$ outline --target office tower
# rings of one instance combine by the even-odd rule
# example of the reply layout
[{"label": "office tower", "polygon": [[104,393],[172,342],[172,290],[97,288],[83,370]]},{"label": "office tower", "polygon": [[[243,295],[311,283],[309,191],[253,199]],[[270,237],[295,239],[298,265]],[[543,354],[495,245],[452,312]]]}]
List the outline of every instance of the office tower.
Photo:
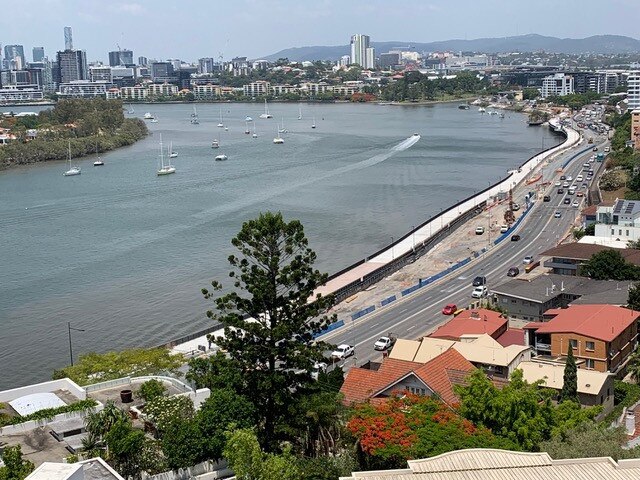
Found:
[{"label": "office tower", "polygon": [[628,80],[628,92],[627,96],[628,104],[628,109],[631,111],[635,110],[640,109],[640,71],[635,71],[629,73]]},{"label": "office tower", "polygon": [[64,27],[64,34],[65,50],[73,50],[73,45],[72,32],[71,27]]},{"label": "office tower", "polygon": [[88,80],[88,73],[86,57],[86,52],[79,50],[66,50],[63,52],[57,52],[57,61],[59,74],[58,79],[58,83],[66,83],[79,80]]},{"label": "office tower", "polygon": [[200,58],[198,61],[198,73],[203,74],[209,73],[213,73],[215,68],[215,63],[214,58],[208,57],[204,58]]},{"label": "office tower", "polygon": [[148,58],[143,56],[139,56],[141,57],[138,57],[138,65],[141,66],[147,66],[148,64]]},{"label": "office tower", "polygon": [[10,70],[23,70],[26,66],[26,60],[24,54],[24,49],[22,45],[5,45],[4,50],[4,55],[6,64]]},{"label": "office tower", "polygon": [[113,67],[113,66],[117,66],[134,65],[133,60],[133,51],[125,49],[123,50],[121,50],[109,52],[109,65]]},{"label": "office tower", "polygon": [[375,50],[373,47],[369,47],[366,49],[365,62],[364,68],[368,69],[372,69],[375,68]]},{"label": "office tower", "polygon": [[367,69],[367,50],[369,47],[370,37],[367,35],[357,34],[351,35],[351,63],[359,65]]},{"label": "office tower", "polygon": [[32,55],[33,61],[34,63],[41,62],[42,62],[45,56],[44,47],[33,47],[32,51]]}]

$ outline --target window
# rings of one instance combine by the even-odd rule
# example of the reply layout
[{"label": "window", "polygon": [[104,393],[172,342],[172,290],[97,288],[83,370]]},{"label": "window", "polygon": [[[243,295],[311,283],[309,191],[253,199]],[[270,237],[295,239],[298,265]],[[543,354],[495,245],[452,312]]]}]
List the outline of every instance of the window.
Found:
[{"label": "window", "polygon": [[614,235],[615,234],[615,230],[613,229],[611,229],[611,235]]},{"label": "window", "polygon": [[586,368],[589,369],[595,369],[595,363],[594,359],[586,359]]},{"label": "window", "polygon": [[585,345],[586,350],[593,351],[595,350],[595,343],[591,341],[587,341],[586,340]]},{"label": "window", "polygon": [[426,395],[427,392],[426,389],[422,388],[412,387],[406,387],[406,390],[412,393],[412,394],[421,395]]},{"label": "window", "polygon": [[570,344],[573,349],[576,349],[578,347],[577,342],[577,340],[575,339],[570,339]]}]

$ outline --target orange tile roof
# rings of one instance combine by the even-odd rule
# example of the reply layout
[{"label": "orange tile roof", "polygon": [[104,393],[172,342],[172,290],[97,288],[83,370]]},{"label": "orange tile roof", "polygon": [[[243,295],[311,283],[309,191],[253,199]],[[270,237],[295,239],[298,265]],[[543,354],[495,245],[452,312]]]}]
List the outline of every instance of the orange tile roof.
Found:
[{"label": "orange tile roof", "polygon": [[474,366],[455,350],[449,349],[425,364],[389,358],[385,358],[377,371],[360,368],[353,368],[347,374],[341,390],[347,404],[362,402],[368,399],[375,400],[380,397],[372,398],[381,392],[391,387],[397,382],[408,374],[413,373],[419,378],[445,402],[449,404],[457,403],[458,399],[453,391],[453,384],[461,384],[469,373],[474,370]]},{"label": "orange tile roof", "polygon": [[573,333],[608,342],[612,341],[622,333],[625,329],[638,320],[640,312],[617,306],[600,304],[601,305],[577,304],[564,309],[551,309],[546,311],[544,315],[556,315],[547,322],[526,324],[525,328],[535,328],[537,333]]},{"label": "orange tile roof", "polygon": [[480,308],[475,310],[466,310],[458,315],[429,335],[430,337],[437,338],[459,339],[462,335],[469,334],[488,334],[492,337],[496,331],[504,327],[508,320],[499,313],[494,311]]}]

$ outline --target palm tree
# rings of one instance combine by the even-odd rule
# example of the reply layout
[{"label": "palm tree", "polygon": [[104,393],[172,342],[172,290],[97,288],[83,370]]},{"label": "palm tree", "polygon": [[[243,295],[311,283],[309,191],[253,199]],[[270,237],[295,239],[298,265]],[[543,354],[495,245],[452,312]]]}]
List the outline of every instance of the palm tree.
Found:
[{"label": "palm tree", "polygon": [[89,413],[85,418],[85,427],[87,431],[97,437],[98,439],[102,439],[118,421],[123,420],[127,418],[127,414],[115,405],[114,401],[111,400],[106,402],[103,410]]},{"label": "palm tree", "polygon": [[90,433],[81,440],[82,447],[83,451],[87,458],[93,458],[99,456],[104,447],[103,448],[103,443],[94,433]]}]

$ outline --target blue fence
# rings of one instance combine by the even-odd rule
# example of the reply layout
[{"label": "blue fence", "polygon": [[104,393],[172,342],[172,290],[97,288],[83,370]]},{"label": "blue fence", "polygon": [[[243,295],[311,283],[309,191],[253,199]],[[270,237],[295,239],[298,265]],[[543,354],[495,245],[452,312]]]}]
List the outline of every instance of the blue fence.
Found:
[{"label": "blue fence", "polygon": [[314,339],[320,336],[330,332],[334,330],[343,326],[344,326],[344,320],[338,320],[338,321],[331,324],[316,334],[312,335]]},{"label": "blue fence", "polygon": [[593,147],[588,147],[578,152],[569,158],[562,166],[563,169],[573,160],[579,156],[583,154],[588,151],[592,150]]},{"label": "blue fence", "polygon": [[366,308],[355,313],[356,314],[351,315],[352,320],[355,320],[374,311],[375,309],[375,305]]},{"label": "blue fence", "polygon": [[385,299],[384,299],[380,302],[382,307],[396,300],[396,295],[393,295],[389,297]]}]

